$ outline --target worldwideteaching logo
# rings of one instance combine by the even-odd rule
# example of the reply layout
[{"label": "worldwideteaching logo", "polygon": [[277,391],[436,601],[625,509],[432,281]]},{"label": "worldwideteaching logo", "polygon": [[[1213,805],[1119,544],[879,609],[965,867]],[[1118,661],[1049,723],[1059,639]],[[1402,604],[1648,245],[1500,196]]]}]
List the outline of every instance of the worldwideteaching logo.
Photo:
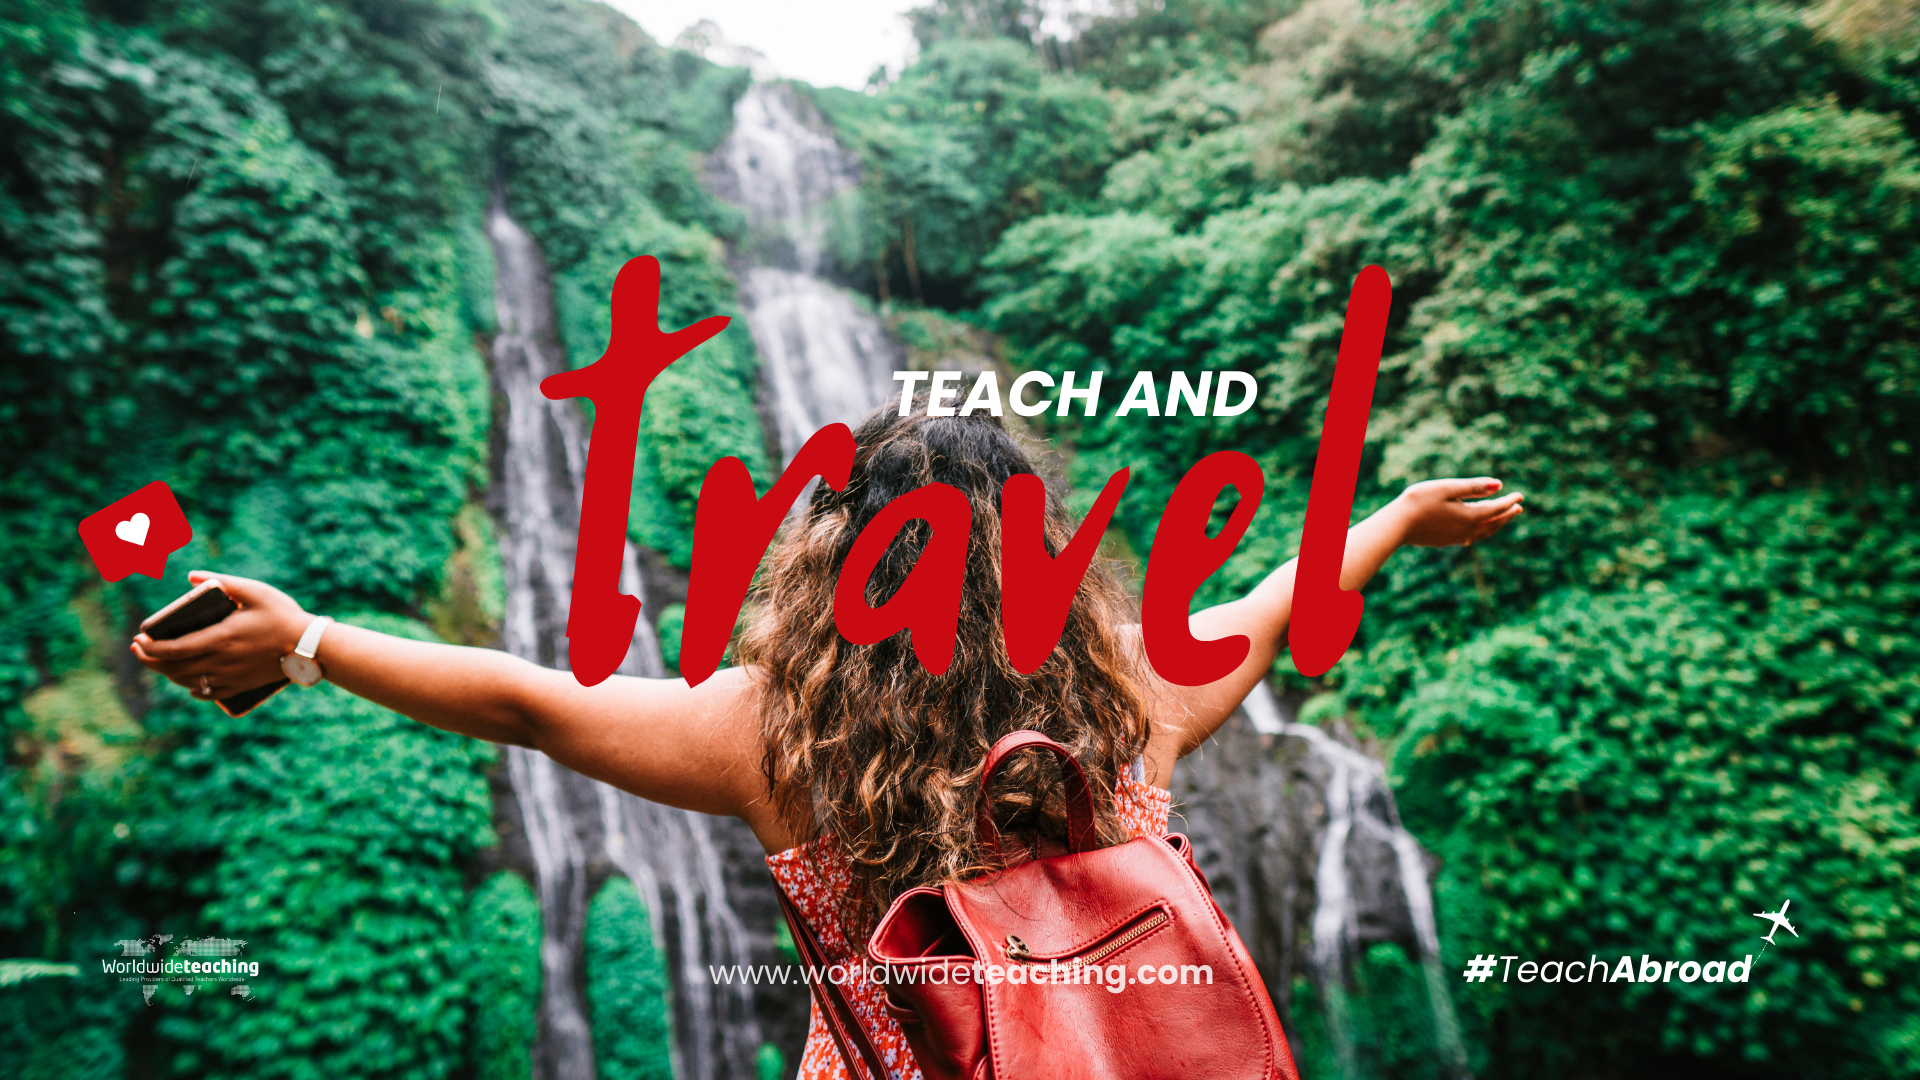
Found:
[{"label": "worldwideteaching logo", "polygon": [[148,937],[116,941],[120,955],[102,960],[102,974],[119,977],[119,982],[140,983],[144,1002],[150,1004],[162,984],[177,984],[188,997],[198,990],[225,986],[229,995],[245,999],[253,996],[253,989],[247,980],[260,977],[261,962],[242,958],[247,941],[213,936],[185,940],[172,947],[171,955],[159,955],[175,938],[170,934],[155,934]]}]

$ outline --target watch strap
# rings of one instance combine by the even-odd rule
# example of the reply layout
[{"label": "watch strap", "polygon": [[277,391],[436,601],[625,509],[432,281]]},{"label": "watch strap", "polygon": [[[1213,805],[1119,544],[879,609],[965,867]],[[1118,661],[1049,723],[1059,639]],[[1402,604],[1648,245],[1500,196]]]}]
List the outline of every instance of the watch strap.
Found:
[{"label": "watch strap", "polygon": [[315,655],[322,636],[327,628],[334,620],[327,616],[318,616],[310,622],[293,651],[297,655],[311,660]]}]

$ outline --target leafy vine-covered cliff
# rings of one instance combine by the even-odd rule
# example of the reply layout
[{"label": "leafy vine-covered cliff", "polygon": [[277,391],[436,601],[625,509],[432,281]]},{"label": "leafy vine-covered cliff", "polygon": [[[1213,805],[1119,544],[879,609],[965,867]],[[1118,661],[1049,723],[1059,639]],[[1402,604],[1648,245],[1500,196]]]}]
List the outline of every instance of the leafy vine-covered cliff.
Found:
[{"label": "leafy vine-covered cliff", "polygon": [[[491,644],[502,598],[487,493],[492,405],[484,348],[497,327],[483,209],[497,184],[554,267],[560,332],[577,364],[599,355],[611,272],[632,253],[653,253],[669,264],[663,317],[685,322],[734,307],[721,245],[733,222],[700,184],[700,157],[723,137],[747,74],[658,46],[622,15],[576,0],[498,2],[9,4],[0,49],[0,399],[0,726],[0,954],[75,961],[83,974],[0,988],[0,1071],[19,1076],[524,1076],[538,976],[538,908],[511,874],[474,889],[492,834],[491,747],[419,726],[330,688],[285,695],[233,721],[133,667],[124,645],[139,619],[184,589],[187,569],[204,567],[271,580],[311,607],[395,632]],[[635,537],[685,566],[693,496],[707,463],[731,453],[765,469],[752,342],[741,326],[674,369],[650,394]],[[167,580],[101,584],[72,535],[78,518],[152,479],[167,479],[191,518],[196,539],[170,560]],[[115,940],[155,933],[240,938],[265,969],[250,998],[115,985],[96,968]],[[594,963],[641,977],[601,1011],[625,1061],[666,1063],[664,1035],[627,1022],[663,1015],[656,960],[643,941]]]}]

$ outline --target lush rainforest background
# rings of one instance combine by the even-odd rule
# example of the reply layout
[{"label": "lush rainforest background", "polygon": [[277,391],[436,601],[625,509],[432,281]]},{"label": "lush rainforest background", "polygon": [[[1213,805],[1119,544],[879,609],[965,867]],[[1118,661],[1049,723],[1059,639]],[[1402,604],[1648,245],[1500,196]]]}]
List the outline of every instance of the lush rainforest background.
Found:
[{"label": "lush rainforest background", "polygon": [[[911,351],[956,335],[987,342],[1012,367],[1105,372],[1110,403],[1137,371],[1244,369],[1260,378],[1260,407],[1233,419],[1066,418],[1046,427],[1084,499],[1116,468],[1134,469],[1108,551],[1138,562],[1174,482],[1206,451],[1242,449],[1267,469],[1266,504],[1207,599],[1233,594],[1293,552],[1349,282],[1369,262],[1387,267],[1396,292],[1357,508],[1426,476],[1494,474],[1529,494],[1525,519],[1484,547],[1401,554],[1372,586],[1357,647],[1322,680],[1276,670],[1278,686],[1388,760],[1408,826],[1442,860],[1435,887],[1448,968],[1486,951],[1536,958],[1744,955],[1759,932],[1748,913],[1790,897],[1798,930],[1755,963],[1750,984],[1456,987],[1476,1076],[1920,1077],[1920,9],[1910,0],[1805,3],[1684,0],[1141,0],[1050,37],[1026,0],[940,0],[913,13],[919,60],[859,91],[805,89],[864,168],[835,236],[838,273],[870,296]],[[487,645],[502,605],[488,493],[493,264],[481,220],[497,176],[512,170],[512,208],[553,264],[563,337],[576,364],[599,355],[612,270],[635,253],[666,262],[665,324],[738,311],[726,252],[743,225],[701,180],[750,74],[650,40],[621,15],[583,0],[3,0],[0,31],[0,955],[80,968],[0,967],[0,1074],[21,1077],[527,1077],[538,972],[539,909],[526,883],[491,857],[490,748],[427,729],[332,690],[288,694],[234,721],[130,664],[129,633],[204,564],[271,579],[308,605],[397,632]],[[634,537],[684,568],[699,478],[726,453],[771,479],[751,339],[737,322],[648,394]],[[664,985],[636,894],[616,878],[592,904],[588,990],[603,1077],[666,1076]],[[97,972],[117,940],[161,932],[241,937],[274,967],[262,998],[141,996]],[[73,533],[78,519],[156,477],[172,484],[197,531],[167,576],[102,585]],[[1440,1076],[1400,1039],[1417,970],[1380,945],[1354,971],[1366,1075]],[[1309,1077],[1331,1076],[1305,1019]]]}]

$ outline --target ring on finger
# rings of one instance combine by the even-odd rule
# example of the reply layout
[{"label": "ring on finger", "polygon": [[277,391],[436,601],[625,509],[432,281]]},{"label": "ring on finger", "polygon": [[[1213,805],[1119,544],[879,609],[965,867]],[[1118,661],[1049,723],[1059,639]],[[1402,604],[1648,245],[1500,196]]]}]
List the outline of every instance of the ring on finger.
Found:
[{"label": "ring on finger", "polygon": [[208,678],[205,674],[200,677],[200,685],[199,692],[201,697],[211,697],[211,691]]}]

